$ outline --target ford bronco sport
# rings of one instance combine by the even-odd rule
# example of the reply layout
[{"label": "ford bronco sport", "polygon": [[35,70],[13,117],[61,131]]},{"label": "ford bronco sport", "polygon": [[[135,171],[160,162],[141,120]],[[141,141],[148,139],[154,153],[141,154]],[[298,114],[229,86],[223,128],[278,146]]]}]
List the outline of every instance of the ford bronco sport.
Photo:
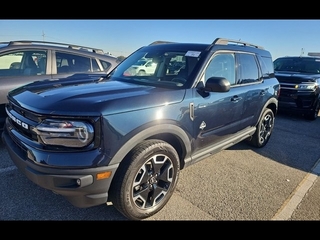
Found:
[{"label": "ford bronco sport", "polygon": [[[210,44],[178,43],[158,41],[137,50],[123,61],[104,78],[98,78],[92,83],[75,84],[65,81],[55,85],[44,82],[32,83],[11,91],[8,96],[6,127],[1,137],[14,163],[29,179],[40,186],[63,196],[75,206],[83,208],[111,202],[116,209],[129,219],[140,220],[154,215],[166,205],[175,190],[181,169],[185,168],[241,141],[245,141],[251,145],[260,148],[267,144],[273,131],[278,105],[279,83],[275,77],[271,53],[259,46],[243,42],[218,38]],[[156,65],[154,73],[149,75],[140,75],[128,70],[141,59],[147,59]],[[182,67],[175,71],[168,70],[174,63]]]}]

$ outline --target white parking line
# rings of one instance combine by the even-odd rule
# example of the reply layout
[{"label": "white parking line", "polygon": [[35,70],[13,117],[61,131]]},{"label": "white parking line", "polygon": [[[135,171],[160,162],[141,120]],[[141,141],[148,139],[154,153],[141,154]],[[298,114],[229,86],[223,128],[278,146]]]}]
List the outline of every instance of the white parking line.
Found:
[{"label": "white parking line", "polygon": [[17,169],[17,167],[15,166],[11,166],[9,167],[0,169],[0,173],[2,173],[10,171]]},{"label": "white parking line", "polygon": [[287,199],[279,210],[274,216],[271,220],[289,220],[291,217],[293,213],[304,197],[308,191],[312,186],[317,178],[320,174],[320,159],[318,159],[318,160],[312,169],[310,173],[307,174],[294,191],[291,196]]}]

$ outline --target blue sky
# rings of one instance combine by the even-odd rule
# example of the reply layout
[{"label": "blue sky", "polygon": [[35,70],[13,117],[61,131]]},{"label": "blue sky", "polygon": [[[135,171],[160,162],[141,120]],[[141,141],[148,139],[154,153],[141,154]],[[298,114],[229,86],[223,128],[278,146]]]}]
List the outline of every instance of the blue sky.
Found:
[{"label": "blue sky", "polygon": [[307,55],[308,52],[320,52],[320,20],[284,20],[270,19],[266,20],[254,19],[245,20],[241,19],[223,20],[214,19],[202,20],[189,19],[183,20],[149,20],[145,19],[139,20],[135,19],[115,20],[104,19],[100,20],[95,19],[77,20],[20,20],[0,20],[0,41],[21,40],[34,40],[55,41],[75,44],[98,48],[117,56],[127,56],[138,48],[157,40],[162,40],[178,42],[188,42],[211,43],[215,38],[220,37],[236,40],[240,40],[262,46],[271,52],[274,60],[278,57],[289,55]]}]

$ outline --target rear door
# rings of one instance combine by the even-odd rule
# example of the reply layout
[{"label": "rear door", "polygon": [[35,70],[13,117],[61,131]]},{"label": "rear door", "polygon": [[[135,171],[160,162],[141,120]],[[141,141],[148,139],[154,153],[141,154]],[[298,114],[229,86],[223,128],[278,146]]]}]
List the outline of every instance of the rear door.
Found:
[{"label": "rear door", "polygon": [[241,123],[240,128],[244,128],[248,126],[252,126],[256,125],[259,116],[264,105],[267,101],[268,94],[268,89],[264,83],[261,70],[258,63],[258,60],[255,54],[245,53],[238,53],[237,58],[239,73],[237,76],[235,87],[240,88],[243,93],[243,108],[241,112]]}]

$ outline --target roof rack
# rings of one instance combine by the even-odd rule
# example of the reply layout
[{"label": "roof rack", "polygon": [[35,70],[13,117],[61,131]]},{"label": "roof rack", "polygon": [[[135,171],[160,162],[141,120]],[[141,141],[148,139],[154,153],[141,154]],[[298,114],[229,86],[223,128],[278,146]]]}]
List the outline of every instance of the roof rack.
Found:
[{"label": "roof rack", "polygon": [[173,42],[168,41],[164,41],[158,40],[160,41],[151,42],[153,43],[149,44],[149,46],[152,45],[160,44],[173,43]]},{"label": "roof rack", "polygon": [[244,46],[248,46],[261,49],[265,49],[263,47],[249,43],[241,41],[228,39],[224,38],[217,38],[213,41],[212,45],[216,44],[227,45],[229,44],[227,43],[233,43],[240,44]]},{"label": "roof rack", "polygon": [[320,57],[320,52],[308,52],[308,56],[315,56]]},{"label": "roof rack", "polygon": [[16,41],[4,42],[0,42],[0,44],[17,45],[29,45],[35,43],[46,44],[50,45],[65,46],[69,47],[69,48],[81,50],[91,51],[95,53],[104,54],[104,51],[101,49],[94,48],[90,47],[77,45],[64,43],[55,42],[43,41],[24,40],[14,40]]}]

